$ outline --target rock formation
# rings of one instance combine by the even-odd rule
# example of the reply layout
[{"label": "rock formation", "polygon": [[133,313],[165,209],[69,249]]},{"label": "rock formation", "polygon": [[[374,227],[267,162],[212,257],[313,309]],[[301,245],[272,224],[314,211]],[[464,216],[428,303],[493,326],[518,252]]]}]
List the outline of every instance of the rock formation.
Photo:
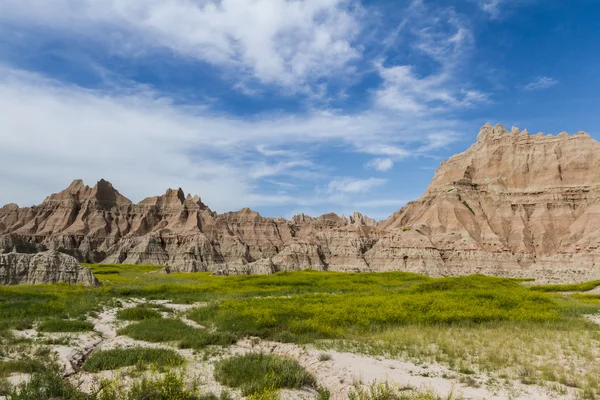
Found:
[{"label": "rock formation", "polygon": [[89,286],[96,286],[101,284],[89,269],[81,266],[77,260],[71,256],[52,250],[46,252],[31,254],[14,253],[0,254],[0,284],[5,285],[28,284],[45,284],[64,283],[81,284]]},{"label": "rock formation", "polygon": [[381,224],[358,213],[350,217],[328,214],[315,218],[301,214],[289,220],[263,217],[249,209],[222,214],[213,213],[197,196],[185,196],[182,190],[168,190],[164,195],[148,198],[134,205],[103,179],[92,188],[77,180],[62,192],[50,196],[38,206],[22,209],[13,204],[0,208],[0,251],[37,252],[51,249],[72,255],[80,261],[111,263],[148,263],[171,266],[172,271],[214,271],[218,274],[269,273],[284,270],[308,269],[338,271],[411,271],[435,276],[480,273],[505,276],[537,278],[541,282],[561,282],[600,279],[600,196],[597,191],[600,175],[600,144],[586,134],[532,135],[514,128],[510,131],[487,124],[481,130],[476,143],[463,153],[454,156],[439,167],[428,189],[420,199],[409,203]]}]

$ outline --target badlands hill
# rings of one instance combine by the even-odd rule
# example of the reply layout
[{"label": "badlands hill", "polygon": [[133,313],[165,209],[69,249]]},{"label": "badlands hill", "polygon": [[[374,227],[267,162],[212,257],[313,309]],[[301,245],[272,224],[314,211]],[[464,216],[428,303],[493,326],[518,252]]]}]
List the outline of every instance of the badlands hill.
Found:
[{"label": "badlands hill", "polygon": [[62,192],[49,196],[38,206],[23,208],[10,204],[0,208],[0,252],[36,253],[50,249],[70,254],[81,261],[99,263],[149,263],[169,265],[176,271],[217,271],[224,274],[259,273],[305,269],[341,271],[411,271],[435,276],[479,273],[504,276],[537,278],[541,282],[570,282],[600,279],[600,192],[600,144],[585,133],[550,135],[531,135],[514,127],[512,131],[488,125],[481,129],[476,143],[467,150],[442,163],[424,195],[380,223],[358,213],[348,218],[330,213],[317,218],[300,215],[289,220],[263,217],[249,209],[222,214],[214,213],[196,196],[185,195],[182,190],[168,190],[164,195],[148,198],[134,205],[108,182],[101,180],[92,188],[77,180]]}]

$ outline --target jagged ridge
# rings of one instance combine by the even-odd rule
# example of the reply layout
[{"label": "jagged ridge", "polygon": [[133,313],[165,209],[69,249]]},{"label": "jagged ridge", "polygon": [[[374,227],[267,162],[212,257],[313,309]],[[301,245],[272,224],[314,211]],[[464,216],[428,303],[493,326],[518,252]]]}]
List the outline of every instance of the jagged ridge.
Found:
[{"label": "jagged ridge", "polygon": [[580,281],[600,278],[596,261],[600,253],[600,210],[598,188],[600,177],[600,144],[582,131],[572,136],[563,132],[557,136],[537,134],[485,124],[472,147],[441,164],[425,194],[419,200],[409,203],[387,220],[379,223],[358,213],[348,218],[330,214],[315,218],[301,214],[289,220],[263,217],[249,209],[223,214],[214,213],[196,196],[186,195],[180,188],[133,204],[103,179],[93,189],[76,180],[64,191],[50,196],[39,206],[24,208],[8,205],[0,209],[0,250],[7,251],[35,252],[53,248],[87,262],[168,264],[181,271],[218,271],[223,274],[242,273],[270,273],[281,270],[307,269],[345,271],[381,271],[400,270],[424,273],[434,276],[477,273],[521,277],[535,277],[544,282]]}]

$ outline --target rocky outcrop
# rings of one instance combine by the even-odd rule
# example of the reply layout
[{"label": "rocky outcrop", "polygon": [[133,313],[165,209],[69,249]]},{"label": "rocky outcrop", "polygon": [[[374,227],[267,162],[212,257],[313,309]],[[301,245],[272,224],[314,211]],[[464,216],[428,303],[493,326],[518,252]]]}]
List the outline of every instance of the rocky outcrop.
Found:
[{"label": "rocky outcrop", "polygon": [[82,267],[76,259],[68,255],[55,251],[48,251],[42,253],[32,254],[12,253],[4,254],[0,254],[0,284],[5,285],[30,284],[48,284],[63,283],[80,284],[88,286],[96,286],[100,284],[89,268]]},{"label": "rocky outcrop", "polygon": [[0,209],[0,251],[33,253],[51,249],[72,255],[80,261],[111,263],[145,263],[171,266],[171,271],[212,271],[220,275],[260,273],[307,269],[326,271],[410,271],[436,276],[481,273],[492,275],[536,278],[541,282],[564,282],[600,279],[600,193],[600,144],[584,133],[551,135],[535,134],[488,124],[481,129],[476,144],[441,164],[425,194],[380,223],[358,213],[349,217],[327,214],[316,218],[301,214],[289,220],[263,217],[250,209],[221,214],[211,211],[198,196],[185,195],[182,190],[169,190],[163,195],[148,198],[135,205],[102,179],[93,189],[76,180],[64,191],[50,196],[39,206],[24,208],[11,204]]},{"label": "rocky outcrop", "polygon": [[510,132],[500,125],[493,127],[488,124],[481,129],[476,143],[463,153],[454,156],[440,166],[425,194],[418,200],[408,204],[379,226],[384,231],[403,229],[419,230],[438,251],[443,262],[441,273],[449,275],[476,273],[521,277],[534,277],[544,281],[580,281],[600,278],[600,233],[600,193],[597,188],[600,181],[600,144],[583,131],[572,136],[564,132],[556,136],[539,134],[533,135],[514,127]]}]

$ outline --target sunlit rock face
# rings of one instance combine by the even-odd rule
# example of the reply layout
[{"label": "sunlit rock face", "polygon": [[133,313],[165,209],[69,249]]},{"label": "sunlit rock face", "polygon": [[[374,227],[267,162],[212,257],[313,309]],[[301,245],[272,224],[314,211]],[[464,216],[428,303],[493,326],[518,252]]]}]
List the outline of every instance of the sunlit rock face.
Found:
[{"label": "sunlit rock face", "polygon": [[34,254],[10,253],[0,255],[0,284],[5,285],[30,284],[48,284],[63,283],[80,284],[88,286],[98,286],[100,283],[93,274],[89,268],[82,267],[76,259],[68,255],[53,250]]},{"label": "sunlit rock face", "polygon": [[0,252],[34,253],[50,249],[69,254],[81,261],[112,263],[147,263],[172,266],[171,271],[214,271],[220,274],[244,274],[311,269],[322,271],[408,271],[440,276],[479,273],[491,275],[535,278],[542,282],[570,282],[599,279],[600,211],[598,188],[600,177],[600,144],[585,133],[551,135],[535,134],[488,124],[481,129],[475,145],[441,164],[425,194],[380,223],[358,213],[348,217],[328,214],[315,218],[302,214],[290,219],[266,218],[249,209],[222,214],[211,211],[197,196],[185,195],[182,190],[168,190],[163,196],[150,197],[135,205],[124,197],[108,182],[101,180],[92,188],[77,180],[62,192],[50,196],[39,206],[20,208],[13,204],[0,208]]}]

